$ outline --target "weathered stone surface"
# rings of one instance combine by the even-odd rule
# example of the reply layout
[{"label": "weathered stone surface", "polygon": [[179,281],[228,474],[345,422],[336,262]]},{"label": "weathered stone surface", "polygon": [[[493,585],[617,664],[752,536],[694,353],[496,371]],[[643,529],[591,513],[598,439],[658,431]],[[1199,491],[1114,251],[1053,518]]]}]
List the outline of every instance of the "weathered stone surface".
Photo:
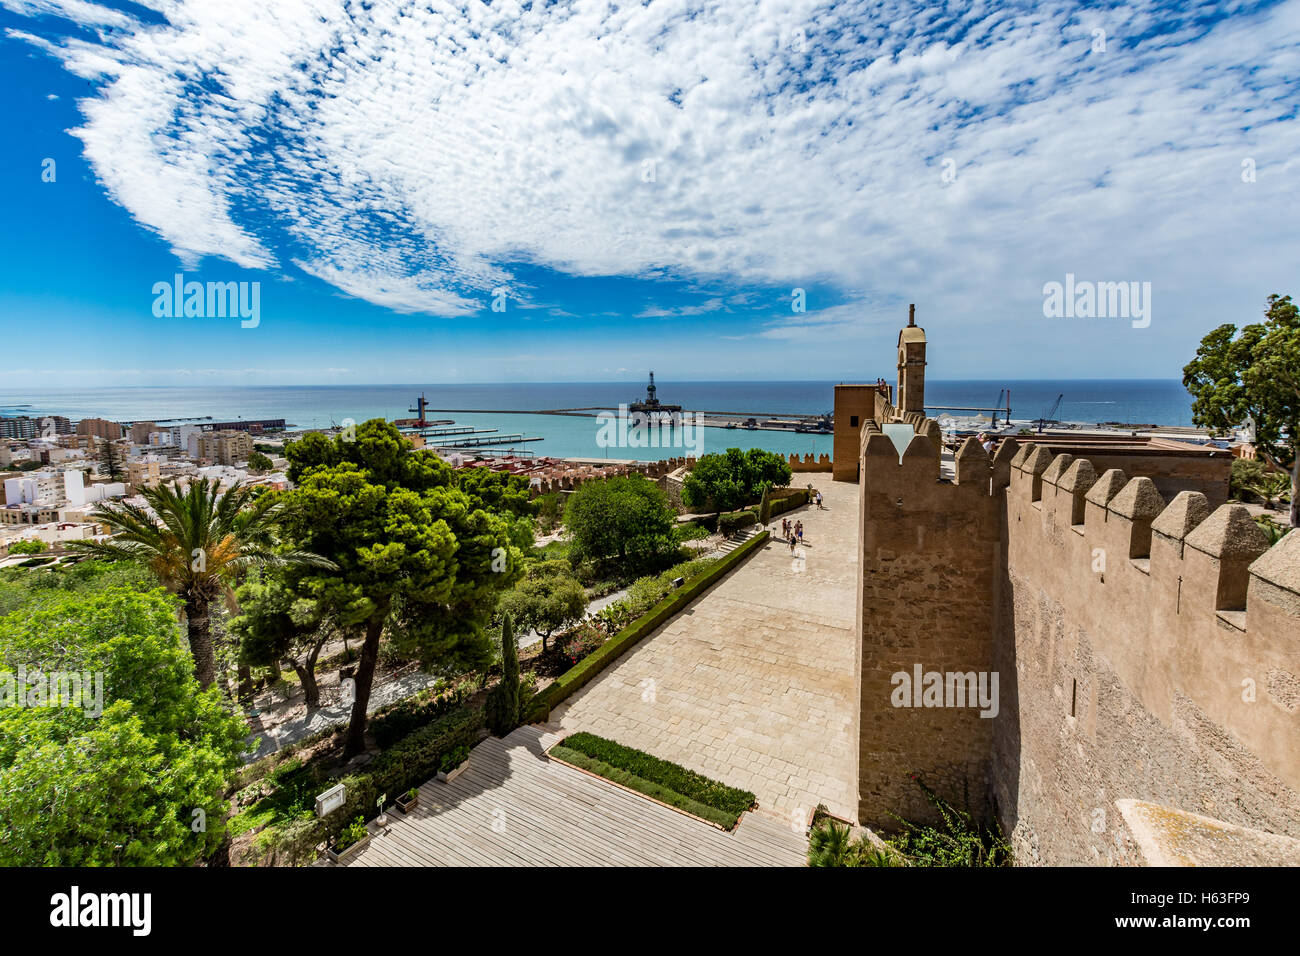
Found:
[{"label": "weathered stone surface", "polygon": [[1300,531],[1292,530],[1262,556],[1250,565],[1250,573],[1280,588],[1300,594]]},{"label": "weathered stone surface", "polygon": [[1043,481],[1056,486],[1073,461],[1073,457],[1067,454],[1060,454],[1055,457],[1043,474]]},{"label": "weathered stone surface", "polygon": [[1197,492],[1185,491],[1179,493],[1152,523],[1152,531],[1167,537],[1182,540],[1211,514],[1206,496]]},{"label": "weathered stone surface", "polygon": [[1213,557],[1245,559],[1251,561],[1268,551],[1268,541],[1263,532],[1253,520],[1248,509],[1242,504],[1225,504],[1219,508],[1186,537],[1186,545]]},{"label": "weathered stone surface", "polygon": [[1115,514],[1137,521],[1152,520],[1164,510],[1165,504],[1154,484],[1149,478],[1139,477],[1130,480],[1108,504],[1108,509]]},{"label": "weathered stone surface", "polygon": [[1092,464],[1086,459],[1075,459],[1057,484],[1061,491],[1074,495],[1083,495],[1096,483],[1096,477]]},{"label": "weathered stone surface", "polygon": [[1146,865],[1154,866],[1300,866],[1300,840],[1237,825],[1179,809],[1131,799],[1120,799],[1116,804],[1142,852]]},{"label": "weathered stone surface", "polygon": [[1104,508],[1108,506],[1111,500],[1124,488],[1128,480],[1124,472],[1118,469],[1108,469],[1097,480],[1086,496],[1088,502]]},{"label": "weathered stone surface", "polygon": [[1035,446],[1023,461],[1020,467],[1022,471],[1032,475],[1041,475],[1050,467],[1053,457],[1047,449]]}]

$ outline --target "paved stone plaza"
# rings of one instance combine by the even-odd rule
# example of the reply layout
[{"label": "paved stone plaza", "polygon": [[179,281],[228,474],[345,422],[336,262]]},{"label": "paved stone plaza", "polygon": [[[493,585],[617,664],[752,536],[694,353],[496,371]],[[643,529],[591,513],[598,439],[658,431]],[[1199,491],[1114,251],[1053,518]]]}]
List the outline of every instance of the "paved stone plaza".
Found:
[{"label": "paved stone plaza", "polygon": [[786,821],[803,820],[820,801],[838,816],[855,817],[851,738],[857,557],[857,486],[821,474],[795,475],[796,485],[811,480],[824,493],[825,512],[808,505],[780,517],[804,521],[803,561],[793,558],[787,545],[774,539],[720,583],[627,654],[551,715],[563,732],[589,731],[675,762],[758,795],[758,813]]}]

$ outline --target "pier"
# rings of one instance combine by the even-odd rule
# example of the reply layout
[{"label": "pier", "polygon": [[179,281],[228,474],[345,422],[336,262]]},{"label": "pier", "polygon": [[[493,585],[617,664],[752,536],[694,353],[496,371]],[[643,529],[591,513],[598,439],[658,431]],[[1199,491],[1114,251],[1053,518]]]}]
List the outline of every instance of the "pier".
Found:
[{"label": "pier", "polygon": [[[521,433],[505,435],[494,435],[489,438],[481,440],[473,437],[456,439],[448,442],[440,442],[435,445],[439,448],[449,448],[472,449],[476,448],[520,443],[542,441],[542,437],[526,437]],[[488,432],[495,432],[495,429],[487,429]]]}]

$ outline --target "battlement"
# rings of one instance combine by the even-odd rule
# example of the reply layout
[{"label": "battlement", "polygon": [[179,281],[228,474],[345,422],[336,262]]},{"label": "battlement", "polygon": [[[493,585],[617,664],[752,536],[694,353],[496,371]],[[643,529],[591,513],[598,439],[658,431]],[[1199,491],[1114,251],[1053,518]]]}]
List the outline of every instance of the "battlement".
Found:
[{"label": "battlement", "polygon": [[793,472],[827,472],[832,471],[832,458],[824,453],[815,458],[812,453],[805,454],[802,458],[794,453],[790,453],[788,457],[790,466]]},{"label": "battlement", "polygon": [[1150,477],[1130,477],[1114,467],[1099,474],[1088,459],[1052,454],[1030,442],[1015,452],[1007,494],[1008,564],[1011,572],[1047,595],[1065,618],[1077,624],[1123,686],[1163,723],[1176,724],[1179,707],[1187,704],[1243,745],[1284,785],[1300,790],[1300,645],[1300,533],[1289,534],[1272,547],[1243,504],[1229,502],[1212,510],[1205,494],[1184,490],[1166,503]]},{"label": "battlement", "polygon": [[612,465],[565,463],[557,465],[551,465],[530,475],[530,498],[555,492],[566,492],[575,490],[587,481],[634,474],[639,474],[653,480],[660,480],[680,468],[693,468],[696,459],[692,457],[678,457],[657,461]]},{"label": "battlement", "polygon": [[[975,813],[995,812],[1022,863],[1135,865],[1150,861],[1151,827],[1123,808],[1152,806],[1183,833],[1193,817],[1232,833],[1300,840],[1300,530],[1271,546],[1244,506],[1227,501],[1230,459],[1220,450],[1134,436],[1046,435],[1023,445],[1005,438],[991,456],[971,437],[947,460],[938,423],[924,416],[924,333],[911,323],[900,336],[898,390],[884,384],[837,386],[834,478],[859,481],[855,747],[859,823],[890,829],[898,819],[934,820],[933,810],[911,781],[916,777]],[[922,673],[988,683],[997,705],[977,710],[958,698],[927,701],[894,692]],[[1227,861],[1243,839],[1208,841],[1199,860]]]}]

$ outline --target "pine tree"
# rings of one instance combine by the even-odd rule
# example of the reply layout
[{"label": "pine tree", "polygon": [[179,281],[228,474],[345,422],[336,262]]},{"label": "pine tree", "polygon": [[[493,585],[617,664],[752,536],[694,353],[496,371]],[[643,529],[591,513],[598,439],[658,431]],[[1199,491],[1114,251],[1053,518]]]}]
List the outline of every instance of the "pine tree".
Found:
[{"label": "pine tree", "polygon": [[117,481],[121,474],[121,470],[117,450],[114,446],[112,441],[105,439],[101,450],[101,471],[108,476],[110,481]]}]

